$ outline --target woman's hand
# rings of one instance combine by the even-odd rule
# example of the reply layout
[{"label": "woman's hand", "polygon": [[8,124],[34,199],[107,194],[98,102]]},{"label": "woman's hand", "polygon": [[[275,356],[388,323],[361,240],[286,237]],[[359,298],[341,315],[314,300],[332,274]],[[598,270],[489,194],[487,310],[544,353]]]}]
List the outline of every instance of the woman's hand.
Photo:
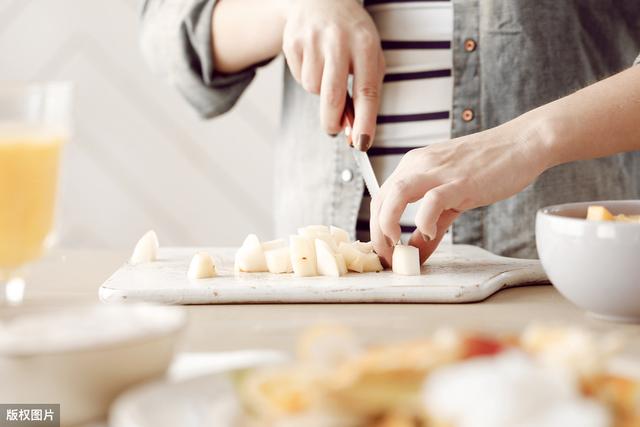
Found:
[{"label": "woman's hand", "polygon": [[534,118],[525,115],[501,126],[479,133],[413,150],[405,155],[393,173],[382,186],[381,190],[371,203],[371,234],[376,252],[390,265],[393,244],[399,240],[401,233],[399,221],[408,203],[420,202],[415,221],[417,228],[409,243],[420,248],[422,262],[434,251],[448,228],[462,211],[487,205],[514,195],[533,181],[548,165],[543,154],[543,133]]},{"label": "woman's hand", "polygon": [[384,75],[384,62],[378,32],[371,18],[357,0],[284,0],[285,22],[283,34],[283,50],[289,67],[293,76],[307,91],[320,95],[320,117],[323,128],[328,134],[337,134],[344,128],[342,117],[344,109],[349,73],[353,74],[353,95],[355,114],[355,122],[352,130],[353,140],[357,147],[365,151],[370,147],[374,137],[382,82]]}]

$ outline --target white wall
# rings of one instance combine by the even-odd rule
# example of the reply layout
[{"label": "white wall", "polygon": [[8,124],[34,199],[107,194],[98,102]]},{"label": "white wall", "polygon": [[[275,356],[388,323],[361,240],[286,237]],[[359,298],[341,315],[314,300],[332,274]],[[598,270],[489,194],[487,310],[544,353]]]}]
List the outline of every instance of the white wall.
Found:
[{"label": "white wall", "polygon": [[231,113],[212,121],[201,121],[176,92],[149,72],[138,49],[138,2],[134,0],[0,0],[0,80],[71,80],[76,84],[75,135],[65,152],[60,195],[60,246],[113,248],[130,247],[146,229],[156,228],[163,245],[237,245],[248,232],[256,232],[267,238],[272,235],[272,147],[280,113],[282,62],[278,60],[264,69]]}]

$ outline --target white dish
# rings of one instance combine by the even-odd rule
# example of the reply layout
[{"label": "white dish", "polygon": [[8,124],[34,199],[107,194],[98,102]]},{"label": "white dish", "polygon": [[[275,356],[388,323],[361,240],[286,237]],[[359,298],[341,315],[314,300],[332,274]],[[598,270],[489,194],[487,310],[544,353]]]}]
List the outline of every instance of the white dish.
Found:
[{"label": "white dish", "polygon": [[624,201],[587,202],[558,205],[545,208],[538,212],[536,222],[536,240],[538,252],[543,267],[553,285],[568,299],[578,306],[598,317],[616,321],[640,322],[640,224],[602,221],[585,221],[587,209],[589,205],[602,205],[615,214],[622,213],[633,215],[640,214],[640,200]]},{"label": "white dish", "polygon": [[5,309],[0,314],[0,402],[23,403],[59,403],[61,407],[61,422],[63,426],[81,424],[104,417],[113,398],[128,387],[162,375],[170,364],[179,333],[185,323],[184,311],[174,307],[161,307],[144,304],[114,305],[108,306],[95,304],[90,306],[61,305],[44,307],[27,305]]},{"label": "white dish", "polygon": [[174,427],[178,426],[201,427],[233,427],[237,425],[239,409],[230,375],[232,371],[261,365],[286,361],[287,357],[282,353],[265,350],[251,350],[212,354],[189,354],[180,356],[172,366],[168,379],[151,383],[126,392],[115,401],[110,411],[109,427]]}]

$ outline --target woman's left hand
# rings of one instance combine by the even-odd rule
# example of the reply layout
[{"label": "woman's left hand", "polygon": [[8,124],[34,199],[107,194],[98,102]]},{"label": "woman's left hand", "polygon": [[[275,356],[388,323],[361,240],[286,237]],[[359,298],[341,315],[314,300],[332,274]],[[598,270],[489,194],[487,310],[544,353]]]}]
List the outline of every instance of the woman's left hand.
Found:
[{"label": "woman's left hand", "polygon": [[392,246],[400,239],[401,233],[399,222],[407,204],[420,201],[420,205],[415,219],[416,229],[409,243],[419,248],[422,262],[433,252],[451,224],[465,210],[487,205],[511,196],[522,190],[548,167],[544,153],[543,128],[527,114],[493,129],[410,151],[403,158],[391,176],[384,182],[378,195],[372,200],[370,224],[372,240],[376,251],[387,265],[391,264]]}]

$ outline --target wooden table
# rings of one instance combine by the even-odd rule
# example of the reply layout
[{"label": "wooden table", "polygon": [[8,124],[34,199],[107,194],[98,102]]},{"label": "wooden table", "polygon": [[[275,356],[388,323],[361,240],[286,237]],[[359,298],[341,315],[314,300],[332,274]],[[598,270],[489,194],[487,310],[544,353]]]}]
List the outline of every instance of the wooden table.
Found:
[{"label": "wooden table", "polygon": [[[262,348],[289,350],[293,348],[297,334],[306,327],[321,322],[335,322],[348,326],[366,340],[385,341],[418,336],[444,326],[491,331],[516,331],[534,321],[557,322],[579,325],[598,331],[616,331],[628,334],[630,339],[628,354],[640,358],[640,325],[612,323],[592,318],[566,300],[552,286],[533,286],[503,290],[481,303],[459,304],[300,304],[278,305],[218,305],[186,306],[190,320],[183,342],[182,350],[204,352]],[[98,302],[97,291],[100,285],[128,256],[129,252],[78,250],[57,250],[32,266],[27,277],[27,301],[40,304],[59,299],[72,299],[82,303]]]}]

